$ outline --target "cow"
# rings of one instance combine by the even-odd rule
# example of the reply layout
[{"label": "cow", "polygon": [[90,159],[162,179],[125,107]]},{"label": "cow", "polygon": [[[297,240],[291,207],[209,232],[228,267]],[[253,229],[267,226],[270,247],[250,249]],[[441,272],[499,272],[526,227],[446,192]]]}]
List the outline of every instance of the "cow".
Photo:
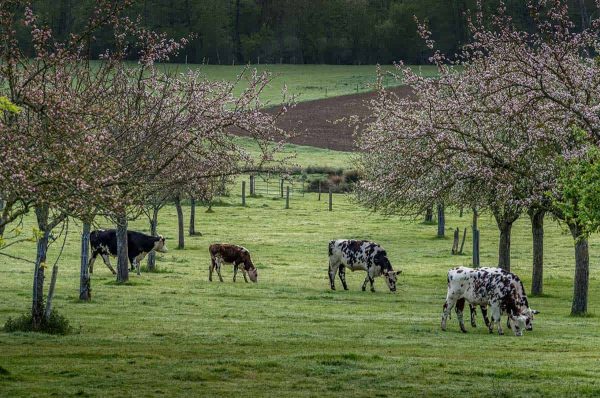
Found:
[{"label": "cow", "polygon": [[[131,271],[136,267],[138,276],[140,273],[140,262],[149,252],[154,251],[165,253],[169,250],[166,248],[165,238],[161,235],[156,237],[133,231],[127,231],[128,251],[128,256],[131,266]],[[101,255],[106,266],[110,269],[113,274],[117,274],[111,265],[109,256],[117,256],[117,241],[115,228],[107,230],[96,230],[91,232],[90,237],[90,242],[92,253],[88,265],[89,274],[93,274],[93,265],[97,256]]]},{"label": "cow", "polygon": [[348,267],[351,271],[362,270],[368,272],[362,286],[362,291],[366,290],[367,282],[370,282],[370,288],[373,293],[375,291],[373,283],[375,277],[383,275],[391,292],[396,292],[396,287],[397,277],[402,271],[394,271],[387,257],[386,251],[377,243],[364,240],[354,240],[338,239],[329,242],[329,277],[331,290],[335,290],[334,280],[337,272],[345,290],[349,290],[345,278],[345,267]]},{"label": "cow", "polygon": [[[533,315],[540,312],[536,310],[531,310],[531,314],[526,317],[525,330],[529,331],[533,331]],[[521,281],[514,273],[514,281],[516,289],[526,298],[525,289]],[[476,327],[476,306],[472,304],[469,304],[470,308],[470,319],[472,327]],[[482,316],[487,327],[489,328],[490,325],[490,321],[487,315],[487,305],[480,305]],[[481,267],[480,269],[484,269],[490,272],[501,272],[500,268]],[[507,327],[511,328],[510,327],[510,318],[507,318]],[[501,306],[501,311],[506,312],[505,306]]]},{"label": "cow", "polygon": [[244,247],[231,244],[217,243],[210,245],[209,250],[211,258],[211,264],[209,268],[209,281],[212,281],[213,270],[215,269],[221,282],[223,282],[223,279],[221,275],[221,264],[226,263],[233,264],[234,268],[233,280],[235,283],[239,265],[242,265],[242,272],[245,282],[248,283],[246,273],[252,282],[257,282],[257,269],[252,262],[249,251]]},{"label": "cow", "polygon": [[528,300],[520,280],[516,275],[498,268],[483,268],[475,269],[464,267],[459,267],[448,271],[448,288],[446,300],[444,304],[441,325],[442,330],[446,330],[446,322],[452,308],[456,305],[456,312],[461,331],[466,333],[463,317],[463,310],[466,301],[474,305],[486,306],[490,304],[492,312],[492,322],[487,325],[491,334],[496,323],[500,336],[503,332],[500,321],[502,309],[508,314],[509,325],[516,336],[521,336],[526,326],[528,318],[533,319],[533,314],[538,312],[529,308]]}]

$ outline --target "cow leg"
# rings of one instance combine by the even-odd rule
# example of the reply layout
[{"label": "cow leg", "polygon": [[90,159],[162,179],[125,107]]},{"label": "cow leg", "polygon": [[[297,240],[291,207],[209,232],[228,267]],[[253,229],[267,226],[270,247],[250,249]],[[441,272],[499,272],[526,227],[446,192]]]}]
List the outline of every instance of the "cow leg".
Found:
[{"label": "cow leg", "polygon": [[342,283],[344,290],[348,290],[348,287],[345,278],[345,268],[344,266],[340,266],[338,270],[338,275]]},{"label": "cow leg", "polygon": [[93,265],[95,261],[98,254],[98,252],[94,251],[91,256],[88,263],[88,272],[89,274],[93,274]]},{"label": "cow leg", "polygon": [[249,282],[247,278],[247,274],[246,276],[247,273],[244,267],[242,267],[242,274],[246,283],[250,283]]},{"label": "cow leg", "polygon": [[106,266],[111,270],[112,274],[116,274],[116,272],[111,265],[110,262],[109,256],[105,254],[101,254],[101,255]]},{"label": "cow leg", "polygon": [[371,275],[367,274],[369,275],[367,276],[369,280],[370,284],[370,288],[371,292],[375,292],[374,283],[374,279]]},{"label": "cow leg", "polygon": [[461,297],[456,303],[455,309],[457,316],[460,328],[463,333],[467,333],[467,331],[464,324],[463,314],[465,303],[465,299]]},{"label": "cow leg", "polygon": [[487,327],[489,328],[490,324],[490,321],[488,317],[487,309],[487,305],[481,305],[480,307],[484,321]]},{"label": "cow leg", "polygon": [[211,263],[209,267],[209,281],[212,282],[212,277],[213,271],[216,266],[216,264],[215,257],[211,255]]},{"label": "cow leg", "polygon": [[217,259],[216,264],[216,270],[219,277],[220,282],[224,282],[224,281],[221,274],[221,267],[222,263],[221,259]]},{"label": "cow leg", "polygon": [[236,282],[236,277],[238,270],[238,264],[235,264],[234,262],[234,267],[233,282]]},{"label": "cow leg", "polygon": [[503,335],[503,331],[501,325],[501,313],[500,306],[497,304],[493,304],[491,305],[492,315],[492,322],[490,325],[490,333],[493,333],[493,328],[495,323],[496,324],[498,329],[498,333],[499,335]]},{"label": "cow leg", "polygon": [[328,275],[329,273],[330,286],[331,290],[336,290],[335,287],[335,276],[338,269],[338,267],[334,265],[330,258],[329,267]]},{"label": "cow leg", "polygon": [[450,315],[452,309],[456,303],[456,300],[452,297],[447,297],[447,298],[444,304],[443,309],[441,324],[441,328],[444,332],[446,329],[447,320]]},{"label": "cow leg", "polygon": [[471,304],[469,304],[470,312],[470,319],[471,325],[472,327],[476,327],[476,309],[475,305]]}]

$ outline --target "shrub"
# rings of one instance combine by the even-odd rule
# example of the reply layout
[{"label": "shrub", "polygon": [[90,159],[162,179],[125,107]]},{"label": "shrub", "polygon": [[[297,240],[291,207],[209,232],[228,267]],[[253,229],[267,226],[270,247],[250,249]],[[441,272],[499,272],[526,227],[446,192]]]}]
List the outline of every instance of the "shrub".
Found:
[{"label": "shrub", "polygon": [[65,335],[73,331],[69,323],[68,319],[53,310],[48,320],[43,320],[39,328],[40,329],[34,329],[31,314],[25,314],[14,319],[9,317],[4,326],[4,332],[40,332],[44,333]]}]

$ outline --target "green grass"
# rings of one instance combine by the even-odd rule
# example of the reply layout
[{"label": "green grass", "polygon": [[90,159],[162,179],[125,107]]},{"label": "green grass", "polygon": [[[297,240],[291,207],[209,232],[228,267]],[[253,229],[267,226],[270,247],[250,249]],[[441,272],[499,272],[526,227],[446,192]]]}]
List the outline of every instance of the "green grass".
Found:
[{"label": "green grass", "polygon": [[[282,150],[275,154],[275,160],[281,160],[285,159],[284,167],[300,167],[304,168],[317,165],[322,167],[343,168],[351,168],[351,163],[352,159],[355,155],[349,152],[338,151],[334,150],[292,144],[285,144]],[[244,137],[235,137],[236,142],[256,158],[260,152],[257,144],[253,139]]]},{"label": "green grass", "polygon": [[[236,205],[241,201],[236,187],[224,206],[213,207],[214,213],[197,212],[198,226],[204,236],[186,237],[186,250],[174,250],[176,239],[176,212],[169,206],[160,213],[159,231],[167,236],[170,252],[158,255],[158,266],[165,272],[131,275],[130,284],[119,286],[99,258],[92,281],[93,302],[78,302],[78,258],[80,226],[73,225],[61,264],[54,306],[77,329],[74,334],[63,336],[0,332],[0,396],[7,396],[313,396],[444,396],[599,396],[600,388],[597,372],[600,361],[600,317],[569,317],[573,274],[573,240],[555,222],[546,221],[545,297],[530,298],[531,307],[540,310],[534,329],[523,337],[489,335],[482,324],[465,335],[459,332],[455,315],[449,322],[449,330],[443,333],[438,326],[446,290],[446,272],[450,267],[470,264],[470,230],[464,256],[450,256],[451,239],[435,239],[436,226],[395,217],[384,217],[358,207],[342,195],[334,195],[334,212],[327,212],[327,201],[316,201],[316,195],[293,196],[290,210],[284,210],[284,201],[267,198],[248,198],[246,209]],[[347,273],[350,291],[329,291],[327,273],[327,241],[339,237],[372,239],[384,245],[395,268],[403,270],[397,294],[389,293],[382,278],[375,279],[376,293],[359,291],[365,273]],[[231,281],[232,267],[224,266],[224,283],[208,282],[208,244],[221,241],[243,244],[250,250],[260,272],[257,285]],[[32,266],[0,257],[0,323],[30,309]],[[513,234],[513,269],[530,287],[531,259],[530,226],[526,217],[517,221]],[[481,220],[482,264],[495,264],[498,234],[494,219],[485,214]],[[600,309],[600,285],[598,281],[598,240],[595,236],[590,245],[591,261],[589,307],[593,315]],[[455,210],[447,212],[448,237],[453,227],[469,227],[470,214],[460,218]],[[11,253],[34,259],[34,244],[23,244]],[[130,228],[148,231],[147,221],[137,220]],[[28,217],[24,230],[30,230],[34,217]],[[49,265],[59,247],[51,247]]]},{"label": "green grass", "polygon": [[[272,105],[280,103],[282,99],[281,92],[284,86],[287,86],[288,94],[298,95],[297,101],[304,101],[332,97],[360,92],[371,91],[376,78],[376,65],[370,65],[355,66],[349,65],[288,65],[270,64],[268,65],[251,65],[251,68],[256,68],[259,72],[268,71],[273,73],[273,80],[261,98]],[[222,80],[233,81],[241,72],[244,66],[238,66],[183,64],[163,64],[165,70],[183,72],[189,69],[199,69],[210,80]],[[413,66],[414,70],[426,76],[437,76],[437,69],[433,66]],[[385,86],[398,86],[402,83],[387,75],[384,81]],[[394,66],[386,65],[381,68],[386,71],[395,70]],[[244,85],[237,88],[236,93],[240,93]]]}]

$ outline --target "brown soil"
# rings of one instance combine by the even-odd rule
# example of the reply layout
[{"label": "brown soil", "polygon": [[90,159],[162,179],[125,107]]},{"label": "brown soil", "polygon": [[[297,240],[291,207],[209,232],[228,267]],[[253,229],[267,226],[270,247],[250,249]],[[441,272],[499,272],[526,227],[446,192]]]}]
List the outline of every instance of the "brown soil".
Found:
[{"label": "brown soil", "polygon": [[[355,115],[363,119],[369,116],[368,101],[374,97],[375,93],[371,92],[323,99],[299,103],[282,116],[278,124],[281,128],[297,133],[289,142],[296,144],[345,151],[352,151],[356,150],[353,143],[353,134],[354,128],[346,121],[333,123],[337,120]],[[410,90],[406,85],[390,89],[400,96],[410,96]],[[271,108],[268,112],[275,112],[277,108]]]}]

